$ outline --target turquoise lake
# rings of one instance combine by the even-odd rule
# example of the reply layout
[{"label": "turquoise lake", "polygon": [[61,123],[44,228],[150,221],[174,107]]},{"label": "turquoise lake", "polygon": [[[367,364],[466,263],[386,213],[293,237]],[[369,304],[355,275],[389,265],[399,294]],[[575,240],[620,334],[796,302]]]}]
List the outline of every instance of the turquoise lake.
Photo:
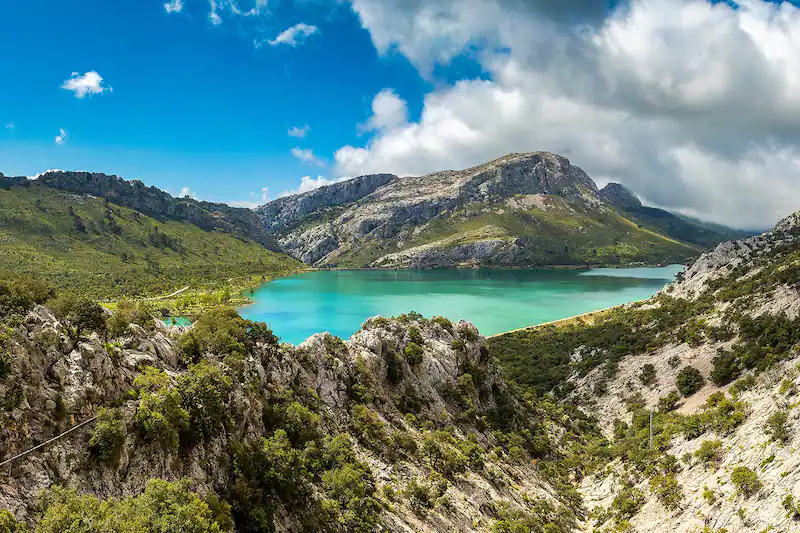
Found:
[{"label": "turquoise lake", "polygon": [[583,270],[544,270],[452,269],[397,271],[389,270],[353,270],[309,272],[269,282],[254,290],[251,297],[254,303],[238,310],[244,318],[268,323],[283,342],[298,344],[315,333],[327,331],[345,339],[357,331],[368,317],[379,315],[387,317],[415,311],[427,317],[438,315],[457,321],[462,318],[474,323],[484,336],[572,316],[650,297],[676,276],[685,267],[674,265],[656,268],[601,269]]}]

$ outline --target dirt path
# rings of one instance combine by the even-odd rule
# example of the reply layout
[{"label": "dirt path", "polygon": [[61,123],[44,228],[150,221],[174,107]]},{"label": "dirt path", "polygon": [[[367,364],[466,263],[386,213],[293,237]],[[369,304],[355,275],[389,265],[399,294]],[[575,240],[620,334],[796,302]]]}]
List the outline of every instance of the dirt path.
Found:
[{"label": "dirt path", "polygon": [[187,286],[174,292],[170,294],[163,296],[148,298],[141,300],[144,301],[154,301],[161,300],[173,297],[178,295],[182,293],[190,288],[190,286]]}]

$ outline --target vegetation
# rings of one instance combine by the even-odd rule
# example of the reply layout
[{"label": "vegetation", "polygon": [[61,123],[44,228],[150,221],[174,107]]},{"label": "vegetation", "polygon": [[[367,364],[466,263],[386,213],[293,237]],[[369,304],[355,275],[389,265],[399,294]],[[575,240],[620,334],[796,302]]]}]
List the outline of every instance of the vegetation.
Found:
[{"label": "vegetation", "polygon": [[771,440],[783,444],[787,444],[791,437],[788,425],[788,414],[783,411],[777,411],[770,416],[767,420],[764,428]]},{"label": "vegetation", "polygon": [[101,408],[98,412],[97,417],[98,419],[90,433],[89,446],[101,461],[110,461],[116,459],[120,448],[124,441],[126,433],[125,425],[118,410]]},{"label": "vegetation", "polygon": [[685,366],[678,374],[676,380],[676,385],[679,392],[685,397],[691,396],[702,388],[705,384],[705,380],[700,372],[695,368],[691,366]]},{"label": "vegetation", "polygon": [[133,498],[101,500],[91,495],[80,495],[74,490],[56,486],[43,494],[40,504],[42,512],[36,529],[36,533],[93,533],[101,531],[127,533],[219,533],[232,531],[230,518],[222,507],[222,514],[214,513],[207,503],[191,490],[188,481],[173,483],[158,480],[151,480],[142,494]]},{"label": "vegetation", "polygon": [[0,508],[0,533],[27,533],[28,529],[24,523],[17,521],[9,511]]},{"label": "vegetation", "polygon": [[733,469],[731,476],[731,481],[736,487],[737,493],[746,497],[749,497],[754,495],[761,490],[762,485],[755,472],[744,466],[739,466]]},{"label": "vegetation", "polygon": [[269,251],[258,244],[217,231],[206,231],[185,221],[157,220],[130,209],[96,198],[71,194],[33,183],[30,187],[0,188],[0,279],[12,274],[21,278],[42,278],[51,281],[58,289],[97,299],[117,299],[167,294],[188,285],[207,292],[220,288],[231,278],[250,280],[254,275],[259,279],[286,274],[298,269],[299,263],[286,256]]}]

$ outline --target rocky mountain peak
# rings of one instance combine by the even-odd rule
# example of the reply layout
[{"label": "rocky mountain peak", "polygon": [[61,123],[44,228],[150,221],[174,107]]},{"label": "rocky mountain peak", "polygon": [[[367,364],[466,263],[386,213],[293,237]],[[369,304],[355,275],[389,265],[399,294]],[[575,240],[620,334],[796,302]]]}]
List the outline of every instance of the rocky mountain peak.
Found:
[{"label": "rocky mountain peak", "polygon": [[614,206],[626,209],[641,207],[642,205],[641,201],[628,189],[620,183],[609,183],[599,192],[602,198]]}]

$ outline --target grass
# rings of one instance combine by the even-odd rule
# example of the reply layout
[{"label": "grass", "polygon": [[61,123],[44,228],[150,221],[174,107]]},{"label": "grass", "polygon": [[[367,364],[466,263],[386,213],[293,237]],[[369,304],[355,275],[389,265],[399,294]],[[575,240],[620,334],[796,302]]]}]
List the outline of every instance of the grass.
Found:
[{"label": "grass", "polygon": [[233,291],[252,286],[264,280],[296,271],[303,265],[288,256],[267,250],[256,243],[216,231],[206,231],[186,222],[156,220],[128,208],[109,203],[103,199],[72,194],[37,185],[0,191],[0,276],[12,274],[45,278],[59,290],[75,292],[100,300],[149,297],[168,294],[188,285],[195,295],[221,290]]}]

